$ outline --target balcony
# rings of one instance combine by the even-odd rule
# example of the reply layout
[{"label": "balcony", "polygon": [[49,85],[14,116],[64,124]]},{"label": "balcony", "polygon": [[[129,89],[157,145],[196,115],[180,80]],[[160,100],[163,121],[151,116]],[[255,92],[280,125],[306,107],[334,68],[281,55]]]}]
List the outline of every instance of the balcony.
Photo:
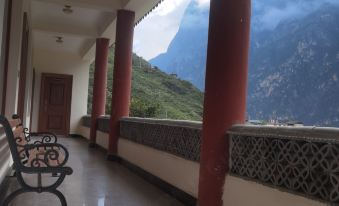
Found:
[{"label": "balcony", "polygon": [[[59,139],[70,151],[70,165],[75,173],[68,177],[60,189],[71,206],[136,205],[180,205],[223,206],[272,205],[276,206],[295,205],[339,205],[339,141],[339,130],[332,128],[244,126],[246,111],[246,97],[251,1],[211,1],[204,104],[203,124],[199,122],[128,118],[131,90],[133,28],[162,0],[30,0],[6,0],[0,6],[4,24],[0,26],[2,37],[0,71],[1,115],[9,117],[16,112],[31,131],[48,130],[67,137]],[[0,136],[0,200],[18,186],[14,178],[6,176],[13,164],[6,139]],[[115,42],[114,73],[112,92],[111,116],[101,116],[105,111],[108,48]],[[12,205],[59,205],[55,197],[44,194],[25,194],[18,197]],[[95,58],[95,68],[92,110],[91,116],[84,116],[87,112],[89,68]],[[29,176],[25,176],[30,181],[36,180]],[[48,181],[54,177],[43,176]]]},{"label": "balcony", "polygon": [[[230,150],[230,174],[226,175],[223,195],[224,199],[224,205],[250,205],[253,200],[260,205],[323,205],[337,203],[339,198],[337,176],[338,168],[339,130],[335,128],[258,126],[244,125],[236,125],[227,132],[231,141]],[[196,189],[198,184],[201,137],[201,123],[197,122],[161,120],[134,118],[122,118],[120,124],[119,155],[122,159],[123,165],[138,167],[137,173],[142,176],[145,172],[168,183],[190,196],[191,201],[195,199],[198,193]],[[105,149],[107,145],[109,118],[104,116],[98,119],[98,126],[97,137],[98,147]],[[82,135],[88,138],[90,117],[86,115],[83,119]],[[173,194],[187,205],[187,198]],[[150,180],[154,184],[159,184]],[[246,198],[242,197],[246,193]]]},{"label": "balcony", "polygon": [[[60,138],[60,142],[66,146],[70,152],[69,164],[74,170],[74,174],[68,177],[60,189],[70,205],[195,205],[198,195],[201,137],[201,122],[196,122],[133,118],[124,118],[120,120],[120,138],[118,144],[118,159],[112,162],[106,160],[109,134],[108,135],[109,116],[103,116],[98,119],[97,144],[95,149],[88,149],[91,116],[83,116],[79,132],[82,137]],[[337,204],[339,200],[338,164],[339,144],[339,129],[335,128],[259,126],[247,125],[235,125],[225,133],[225,138],[229,138],[231,142],[229,150],[230,154],[225,154],[224,158],[229,158],[230,166],[230,173],[226,175],[223,193],[224,205],[249,205],[253,202],[260,205],[320,205]],[[12,205],[20,205],[24,202],[28,205],[59,205],[58,201],[53,195],[28,193],[18,197]],[[18,186],[15,178],[8,178],[6,184],[10,186],[7,192],[13,191]],[[34,185],[36,179],[26,176]],[[54,177],[45,176],[45,181]]]}]

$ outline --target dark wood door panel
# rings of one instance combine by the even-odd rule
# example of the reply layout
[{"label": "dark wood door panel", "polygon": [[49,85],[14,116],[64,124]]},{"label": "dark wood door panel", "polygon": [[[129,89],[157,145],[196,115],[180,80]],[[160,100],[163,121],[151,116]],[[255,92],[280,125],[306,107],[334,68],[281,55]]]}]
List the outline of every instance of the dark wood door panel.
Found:
[{"label": "dark wood door panel", "polygon": [[40,107],[39,118],[39,132],[50,131],[56,133],[56,134],[67,135],[69,134],[70,120],[71,105],[72,87],[72,76],[68,75],[52,74],[42,74],[41,85]]}]

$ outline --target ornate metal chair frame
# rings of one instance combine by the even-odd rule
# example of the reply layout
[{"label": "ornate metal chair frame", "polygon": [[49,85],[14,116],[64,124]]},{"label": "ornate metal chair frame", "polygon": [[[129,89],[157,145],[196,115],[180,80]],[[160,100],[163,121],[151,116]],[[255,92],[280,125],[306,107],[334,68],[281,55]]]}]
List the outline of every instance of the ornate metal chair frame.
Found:
[{"label": "ornate metal chair frame", "polygon": [[[59,191],[57,189],[61,184],[67,175],[71,175],[73,172],[72,168],[65,166],[69,157],[69,154],[67,150],[63,145],[55,143],[41,143],[41,141],[37,142],[33,144],[26,144],[24,145],[20,144],[23,138],[14,136],[12,128],[9,122],[5,117],[0,115],[0,125],[2,125],[6,135],[14,163],[14,167],[16,171],[16,175],[18,182],[21,186],[21,188],[15,191],[8,196],[1,205],[4,206],[8,206],[11,201],[16,197],[21,194],[27,192],[32,192],[41,193],[46,192],[51,193],[57,196],[60,201],[62,206],[67,206],[66,200],[63,194]],[[57,180],[53,183],[47,186],[43,186],[42,181],[42,174],[58,174]],[[26,183],[23,177],[23,174],[37,174],[37,186],[32,186]],[[44,151],[42,157],[37,155],[30,163],[30,165],[27,165],[27,154],[34,150],[38,150],[43,149]],[[58,161],[61,155],[63,155],[62,162]],[[57,161],[57,164],[51,164],[51,162],[54,162]]]},{"label": "ornate metal chair frame", "polygon": [[20,125],[23,129],[23,133],[25,138],[28,143],[38,144],[45,143],[57,143],[58,140],[56,135],[54,133],[48,132],[29,132],[29,129],[25,127],[24,126],[19,116],[15,114],[13,114],[12,117],[13,120],[18,120],[20,123],[16,126],[20,127]]}]

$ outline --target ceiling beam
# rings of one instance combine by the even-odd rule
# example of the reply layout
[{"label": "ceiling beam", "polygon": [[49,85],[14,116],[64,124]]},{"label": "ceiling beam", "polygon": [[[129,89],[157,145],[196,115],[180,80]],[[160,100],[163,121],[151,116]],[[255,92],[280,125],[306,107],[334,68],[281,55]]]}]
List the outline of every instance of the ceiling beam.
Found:
[{"label": "ceiling beam", "polygon": [[84,8],[88,9],[92,9],[101,11],[110,12],[114,12],[118,9],[122,9],[123,7],[123,0],[34,0],[36,1],[52,3],[62,5],[70,5],[74,7]]},{"label": "ceiling beam", "polygon": [[[114,19],[106,28],[101,34],[100,37],[106,38],[110,39],[110,45],[114,43],[115,41],[116,29],[115,31],[116,25],[116,19]],[[93,60],[93,59],[95,55],[95,47],[96,45],[94,40],[92,43],[92,44],[87,45],[87,47],[84,47],[83,51],[81,53],[82,58],[88,60]]]},{"label": "ceiling beam", "polygon": [[61,25],[51,24],[45,25],[47,24],[33,24],[32,28],[33,30],[45,33],[53,34],[61,36],[70,36],[86,38],[96,38],[99,36],[98,31],[94,30],[95,29],[91,30],[84,28],[82,28],[74,26],[70,27],[72,26]]},{"label": "ceiling beam", "polygon": [[[132,11],[136,11],[136,15],[135,22],[137,22],[143,18],[152,8],[158,4],[162,0],[119,0],[122,4],[123,9]],[[111,39],[110,44],[113,44],[115,41],[115,37],[116,19],[115,19],[107,26],[105,30],[104,29],[100,35],[100,37],[103,37]],[[81,55],[83,59],[88,59],[92,60],[94,58],[95,50],[95,44],[94,42],[91,46],[86,49],[84,49]],[[110,0],[113,1],[115,0]]]}]

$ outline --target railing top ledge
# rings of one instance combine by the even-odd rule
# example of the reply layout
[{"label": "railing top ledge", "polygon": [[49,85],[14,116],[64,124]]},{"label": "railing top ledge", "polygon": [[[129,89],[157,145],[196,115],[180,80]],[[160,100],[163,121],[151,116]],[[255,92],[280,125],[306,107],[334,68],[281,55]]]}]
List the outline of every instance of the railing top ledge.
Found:
[{"label": "railing top ledge", "polygon": [[[99,119],[110,119],[110,115],[101,115],[100,114]],[[83,116],[81,117],[83,118],[91,118],[91,115],[85,115]]]},{"label": "railing top ledge", "polygon": [[148,124],[155,124],[162,125],[179,127],[183,127],[195,129],[201,129],[202,127],[202,123],[197,121],[178,120],[160,119],[145,118],[129,117],[124,117],[119,120],[122,122],[132,122]]},{"label": "railing top ledge", "polygon": [[227,131],[228,134],[235,135],[255,136],[258,137],[274,137],[289,138],[310,139],[324,141],[334,141],[339,142],[339,128],[323,127],[298,126],[265,126],[237,124],[233,126],[230,130]]}]

